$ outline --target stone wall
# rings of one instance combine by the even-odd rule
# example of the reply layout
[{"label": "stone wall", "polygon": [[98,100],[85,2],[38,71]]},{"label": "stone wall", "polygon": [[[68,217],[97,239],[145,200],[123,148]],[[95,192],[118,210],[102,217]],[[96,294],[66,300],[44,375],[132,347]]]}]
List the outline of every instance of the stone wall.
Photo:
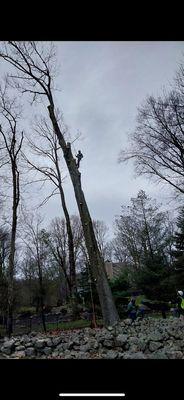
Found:
[{"label": "stone wall", "polygon": [[159,359],[184,359],[184,317],[176,318],[170,317],[166,319],[155,319],[150,316],[142,320],[138,319],[133,323],[128,319],[123,321],[115,327],[110,327],[106,329],[93,329],[87,328],[79,330],[69,331],[62,331],[56,334],[38,334],[33,332],[29,335],[25,335],[17,337],[12,337],[11,339],[5,338],[0,342],[0,358],[71,358],[82,359],[86,358],[127,359],[148,359],[152,358]]}]

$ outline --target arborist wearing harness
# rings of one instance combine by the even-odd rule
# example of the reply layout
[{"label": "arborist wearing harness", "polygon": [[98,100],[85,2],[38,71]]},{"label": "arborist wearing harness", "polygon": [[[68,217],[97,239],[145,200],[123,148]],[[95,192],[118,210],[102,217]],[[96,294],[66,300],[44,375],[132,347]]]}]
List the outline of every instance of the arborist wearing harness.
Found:
[{"label": "arborist wearing harness", "polygon": [[77,168],[79,168],[81,159],[83,158],[83,155],[79,149],[77,156],[76,154],[77,161],[76,159]]}]

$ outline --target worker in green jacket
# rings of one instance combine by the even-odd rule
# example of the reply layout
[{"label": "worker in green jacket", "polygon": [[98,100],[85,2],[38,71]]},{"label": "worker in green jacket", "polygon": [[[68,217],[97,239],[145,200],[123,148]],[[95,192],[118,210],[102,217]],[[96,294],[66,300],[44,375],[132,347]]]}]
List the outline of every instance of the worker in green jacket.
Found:
[{"label": "worker in green jacket", "polygon": [[177,297],[178,309],[179,316],[182,315],[184,315],[184,295],[183,291],[179,290],[177,293]]}]

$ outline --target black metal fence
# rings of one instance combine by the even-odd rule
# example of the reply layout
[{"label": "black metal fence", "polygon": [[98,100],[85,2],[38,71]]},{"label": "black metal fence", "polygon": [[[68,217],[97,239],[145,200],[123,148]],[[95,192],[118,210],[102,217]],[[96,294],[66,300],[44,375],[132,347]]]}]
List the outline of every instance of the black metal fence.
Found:
[{"label": "black metal fence", "polygon": [[[13,334],[15,335],[28,334],[34,331],[37,332],[43,331],[43,326],[42,319],[41,315],[37,315],[28,317],[21,318],[21,317],[13,319]],[[45,319],[46,329],[49,330],[54,329],[58,329],[59,327],[60,322],[68,322],[71,320],[70,316],[63,316],[63,315],[59,313],[57,314],[45,314]],[[6,323],[0,325],[0,336],[4,336],[6,333]]]}]

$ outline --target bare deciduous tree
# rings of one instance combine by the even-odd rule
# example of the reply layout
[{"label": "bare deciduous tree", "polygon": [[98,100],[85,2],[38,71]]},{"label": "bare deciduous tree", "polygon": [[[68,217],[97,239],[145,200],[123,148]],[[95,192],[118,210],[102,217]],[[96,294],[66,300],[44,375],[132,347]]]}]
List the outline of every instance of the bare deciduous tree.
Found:
[{"label": "bare deciduous tree", "polygon": [[[54,194],[59,194],[64,215],[66,223],[66,228],[68,240],[69,263],[70,269],[70,274],[69,285],[72,304],[73,311],[74,317],[77,313],[77,295],[76,272],[74,250],[73,236],[70,218],[66,203],[64,191],[63,186],[61,169],[60,164],[60,153],[61,149],[58,142],[58,139],[52,127],[51,128],[45,119],[42,119],[40,123],[37,123],[35,130],[41,139],[43,139],[41,143],[37,144],[29,139],[29,147],[32,151],[38,158],[42,158],[43,162],[41,165],[36,162],[31,160],[29,156],[23,155],[31,169],[35,170],[42,175],[47,179],[53,184],[55,188],[51,195],[48,196],[42,204],[46,202]],[[63,125],[63,131],[65,128],[64,123]],[[46,166],[42,165],[46,162]]]},{"label": "bare deciduous tree", "polygon": [[132,198],[130,206],[122,207],[122,213],[119,218],[116,218],[115,223],[116,232],[115,233],[115,238],[122,249],[122,253],[126,251],[127,259],[123,260],[132,266],[134,271],[139,272],[145,263],[152,263],[158,256],[164,260],[165,265],[170,266],[170,247],[172,238],[171,229],[171,224],[167,213],[160,210],[158,205],[146,195],[144,191],[139,191],[136,198]]},{"label": "bare deciduous tree", "polygon": [[45,231],[42,228],[42,219],[39,215],[35,217],[35,216],[31,215],[29,216],[25,214],[24,217],[23,227],[24,233],[24,237],[23,239],[24,243],[35,261],[37,268],[39,284],[39,298],[41,310],[41,313],[43,328],[46,333],[46,328],[44,310],[44,298],[43,275],[43,271],[45,259],[45,239],[44,235]]},{"label": "bare deciduous tree", "polygon": [[10,41],[2,46],[0,52],[0,57],[16,68],[16,74],[11,76],[15,85],[23,93],[27,92],[33,96],[33,101],[41,95],[45,96],[49,102],[48,107],[48,112],[53,128],[63,152],[63,155],[69,172],[73,186],[76,200],[83,228],[86,246],[92,271],[95,279],[105,325],[116,323],[119,319],[107,278],[104,265],[104,261],[99,250],[94,232],[92,221],[81,185],[81,174],[77,166],[76,161],[73,156],[70,142],[66,143],[62,130],[58,122],[55,107],[55,103],[53,95],[53,83],[52,66],[54,62],[53,55],[53,47],[48,52],[46,44],[42,43],[40,45],[34,42],[20,42]]},{"label": "bare deciduous tree", "polygon": [[69,247],[67,231],[66,222],[65,218],[56,218],[52,220],[49,232],[48,242],[48,246],[52,255],[52,257],[55,261],[58,267],[59,276],[62,285],[63,281],[63,274],[67,285],[70,298],[71,300],[73,293],[73,278],[71,274],[71,271],[69,257]]},{"label": "bare deciduous tree", "polygon": [[14,287],[15,261],[15,247],[17,227],[17,213],[19,204],[20,196],[19,163],[19,157],[23,139],[23,131],[21,134],[18,129],[18,120],[20,116],[20,108],[17,104],[15,98],[8,98],[8,89],[6,81],[4,87],[0,87],[0,114],[1,120],[0,131],[2,154],[3,152],[1,167],[9,166],[11,176],[12,198],[12,220],[11,225],[10,248],[9,256],[8,277],[8,322],[7,327],[9,336],[11,335],[13,328],[13,309]]},{"label": "bare deciduous tree", "polygon": [[97,242],[98,244],[99,249],[104,260],[105,259],[107,258],[107,248],[108,242],[107,238],[108,228],[104,221],[98,220],[93,220],[93,225]]},{"label": "bare deciduous tree", "polygon": [[184,193],[184,97],[176,89],[157,98],[150,96],[142,107],[138,109],[137,125],[134,131],[130,136],[130,148],[121,150],[119,161],[126,161],[130,159],[134,159],[136,173],[139,175],[145,175],[155,179],[160,182],[164,182],[170,185],[178,196]]}]

